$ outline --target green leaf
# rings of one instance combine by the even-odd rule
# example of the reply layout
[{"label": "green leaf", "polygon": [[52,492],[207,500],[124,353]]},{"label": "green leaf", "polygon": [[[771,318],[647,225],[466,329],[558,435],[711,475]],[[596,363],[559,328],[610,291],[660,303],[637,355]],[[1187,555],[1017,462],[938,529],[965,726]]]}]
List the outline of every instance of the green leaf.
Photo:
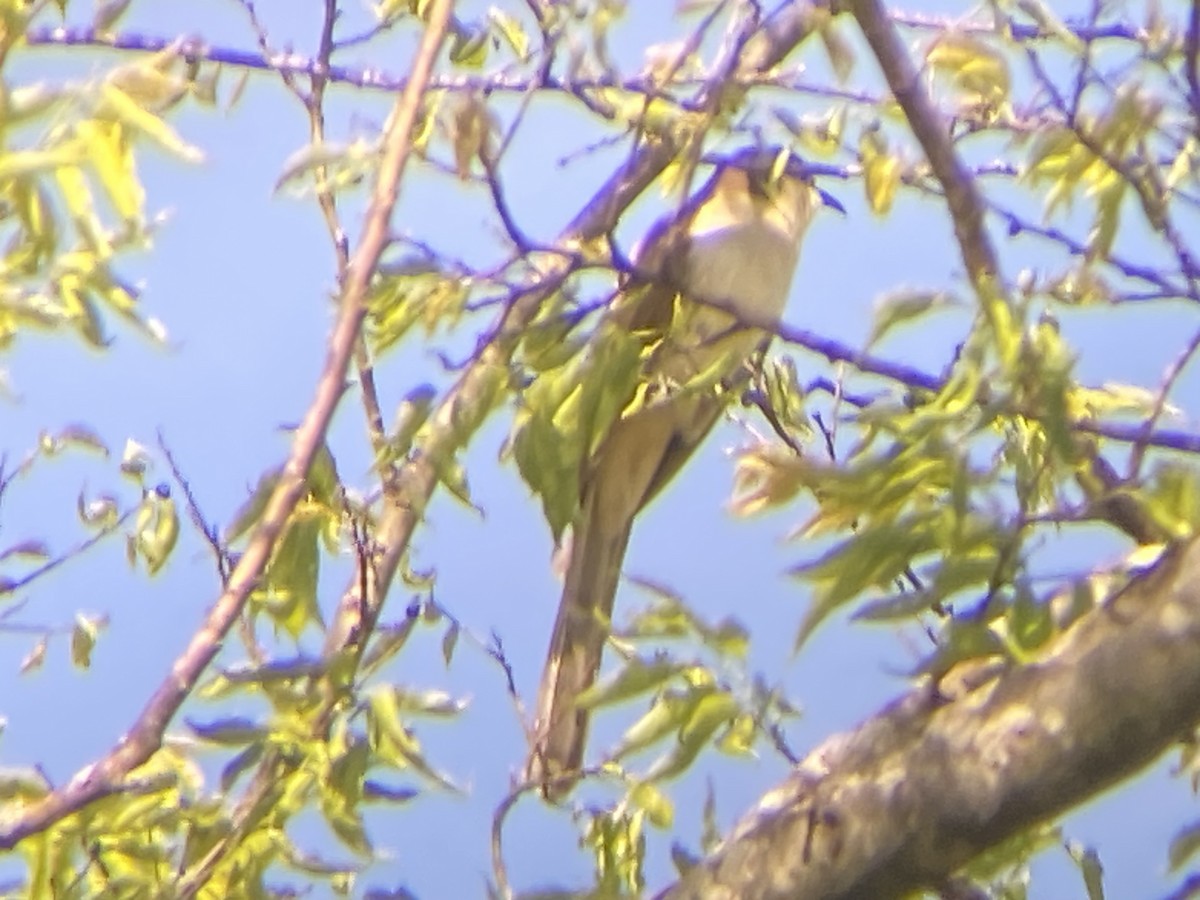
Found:
[{"label": "green leaf", "polygon": [[409,391],[399,405],[393,420],[393,429],[390,435],[382,459],[377,460],[377,467],[381,468],[386,465],[391,465],[407,457],[411,449],[414,437],[427,420],[433,407],[433,402],[437,395],[437,389],[432,384],[422,384]]},{"label": "green leaf", "polygon": [[1001,52],[974,35],[947,30],[940,34],[927,53],[926,61],[934,70],[948,74],[957,88],[967,95],[967,100],[995,107],[1007,100],[1010,91],[1011,81],[1007,60]]},{"label": "green leaf", "polygon": [[145,204],[145,192],[137,176],[133,153],[133,148],[121,123],[100,121],[80,122],[75,128],[88,150],[88,161],[115,212],[126,223],[139,223]]},{"label": "green leaf", "polygon": [[153,141],[160,147],[184,162],[193,163],[203,162],[204,157],[201,151],[186,142],[163,120],[147,110],[114,84],[108,83],[101,86],[102,105],[101,114],[125,125]]},{"label": "green leaf", "polygon": [[668,736],[677,732],[691,717],[696,706],[702,698],[711,692],[711,688],[698,689],[690,687],[686,690],[667,690],[655,699],[648,711],[625,731],[611,757],[615,760],[654,745]]},{"label": "green leaf", "polygon": [[86,149],[76,141],[45,149],[22,151],[7,151],[0,154],[0,183],[18,180],[31,175],[36,175],[66,167],[75,168],[86,159]]},{"label": "green leaf", "polygon": [[758,732],[758,724],[752,715],[742,713],[734,718],[718,740],[716,746],[719,751],[728,755],[738,757],[748,757],[753,756],[755,738]]},{"label": "green leaf", "polygon": [[903,173],[900,159],[889,151],[884,140],[877,132],[867,131],[859,143],[859,151],[864,177],[864,186],[869,207],[877,216],[886,216],[891,210]]},{"label": "green leaf", "polygon": [[925,586],[919,590],[905,590],[861,604],[854,612],[853,619],[866,621],[887,622],[904,620],[926,611],[964,590],[987,583],[995,577],[999,563],[998,546],[992,542],[975,550],[961,549],[950,554],[930,571],[922,570],[919,574]]},{"label": "green leaf", "polygon": [[466,68],[480,69],[486,61],[489,43],[489,33],[484,29],[461,29],[454,34],[449,49],[449,58],[455,64]]},{"label": "green leaf", "polygon": [[276,624],[280,625],[294,638],[298,638],[309,624],[321,626],[322,622],[317,602],[317,586],[319,571],[319,540],[324,524],[324,515],[319,512],[307,515],[299,507],[282,539],[277,545],[263,578],[262,586],[251,595],[256,604],[260,604]]},{"label": "green leaf", "polygon": [[467,700],[457,699],[444,691],[434,690],[417,692],[395,687],[397,708],[400,712],[442,718],[452,718],[457,716],[467,708],[468,704]]},{"label": "green leaf", "polygon": [[719,728],[732,720],[739,713],[739,707],[735,699],[725,692],[712,692],[701,698],[680,730],[678,741],[667,756],[657,761],[646,775],[647,781],[661,781],[675,777],[687,770],[703,748]]},{"label": "green leaf", "polygon": [[109,449],[101,437],[92,429],[88,426],[76,423],[67,426],[56,434],[57,441],[64,445],[73,446],[99,453],[103,457],[109,457]]},{"label": "green leaf", "polygon": [[364,676],[372,674],[381,666],[396,656],[406,644],[415,626],[417,617],[407,617],[398,624],[382,626],[376,629],[373,640],[361,664],[361,670]]},{"label": "green leaf", "polygon": [[374,851],[361,816],[358,812],[339,803],[321,802],[321,809],[326,821],[341,843],[360,856],[373,857]]},{"label": "green leaf", "polygon": [[527,59],[529,48],[529,39],[518,20],[495,5],[488,9],[488,17],[497,32],[511,48],[518,59],[523,61]]},{"label": "green leaf", "polygon": [[1007,631],[1021,652],[1027,652],[1037,649],[1053,636],[1054,628],[1049,603],[1039,602],[1028,585],[1023,580],[1019,580],[1014,587],[1015,597],[1008,611],[1007,622]]},{"label": "green leaf", "polygon": [[1066,846],[1068,854],[1078,867],[1083,878],[1088,900],[1104,900],[1105,894],[1103,887],[1103,870],[1098,853],[1092,848],[1082,846],[1071,840]]},{"label": "green leaf", "polygon": [[913,674],[927,673],[939,680],[956,665],[971,660],[1003,655],[1005,650],[1004,643],[987,622],[972,618],[955,619],[941,636],[937,649],[918,666]]},{"label": "green leaf", "polygon": [[311,493],[312,499],[323,505],[335,516],[340,513],[342,500],[342,486],[338,474],[336,462],[327,444],[322,442],[315,454],[306,478],[306,483]]},{"label": "green leaf", "polygon": [[639,782],[629,793],[629,800],[636,807],[646,812],[648,820],[656,827],[663,830],[669,829],[673,826],[674,818],[674,807],[667,795],[648,782]]},{"label": "green leaf", "polygon": [[282,470],[278,468],[270,471],[261,476],[255,489],[239,508],[226,532],[225,541],[233,543],[246,534],[261,519],[270,498],[278,483]]},{"label": "green leaf", "polygon": [[1200,822],[1193,822],[1176,832],[1171,840],[1168,852],[1169,867],[1171,871],[1177,871],[1191,859],[1195,856],[1200,847]]},{"label": "green leaf", "polygon": [[160,488],[146,493],[136,519],[134,537],[137,551],[146,562],[148,573],[153,576],[161,570],[170,556],[177,542],[180,524],[176,507],[165,487]]},{"label": "green leaf", "polygon": [[71,660],[79,668],[86,669],[90,667],[92,652],[99,634],[105,624],[104,620],[85,616],[80,614],[76,618],[71,634],[70,649]]},{"label": "green leaf", "polygon": [[372,690],[367,699],[367,733],[371,749],[380,761],[401,770],[411,769],[419,773],[431,782],[445,789],[458,793],[459,789],[449,778],[431,767],[425,759],[416,736],[403,724],[398,696],[395,690],[385,685]]},{"label": "green leaf", "polygon": [[53,787],[38,768],[5,766],[0,768],[0,800],[7,802],[35,801],[50,793]]},{"label": "green leaf", "polygon": [[34,561],[44,561],[50,558],[50,551],[48,546],[44,541],[31,539],[21,542],[0,552],[0,561],[11,559]]},{"label": "green leaf", "polygon": [[790,573],[813,584],[813,599],[799,629],[794,646],[797,652],[813,632],[829,615],[870,587],[887,584],[903,574],[915,558],[938,547],[937,538],[933,527],[940,513],[932,511],[906,516],[894,522],[874,525],[835,547],[813,562],[794,567]]},{"label": "green leaf", "polygon": [[451,622],[448,626],[443,636],[441,644],[442,657],[446,666],[450,666],[457,645],[460,632],[460,626],[455,622]]},{"label": "green leaf", "polygon": [[255,720],[245,717],[231,716],[204,723],[186,717],[185,722],[194,735],[207,742],[225,746],[238,746],[260,740],[267,735],[267,729]]},{"label": "green leaf", "polygon": [[618,703],[638,696],[660,687],[685,668],[682,664],[670,660],[659,658],[649,660],[635,656],[615,673],[581,693],[576,704],[583,709],[593,709]]},{"label": "green leaf", "polygon": [[580,472],[611,424],[632,399],[640,374],[642,339],[607,322],[600,327],[587,353],[572,356],[564,366],[540,373],[523,393],[523,406],[518,413],[512,447],[521,476],[540,499],[552,532],[557,540],[574,517],[578,503]]},{"label": "green leaf", "polygon": [[[307,145],[284,161],[283,169],[274,186],[275,193],[288,188],[300,193],[319,183],[336,192],[362,183],[378,165],[381,149],[377,141],[360,140],[348,145],[325,143]],[[318,179],[319,172],[324,174],[323,179]]]},{"label": "green leaf", "polygon": [[1161,460],[1155,465],[1150,474],[1148,487],[1139,492],[1137,498],[1143,501],[1145,510],[1164,531],[1177,538],[1185,538],[1193,534],[1200,525],[1200,470],[1181,462],[1170,460]]},{"label": "green leaf", "polygon": [[726,617],[713,628],[705,629],[702,634],[702,640],[705,646],[724,657],[742,660],[746,658],[749,648],[749,631],[738,621],[732,617]]}]

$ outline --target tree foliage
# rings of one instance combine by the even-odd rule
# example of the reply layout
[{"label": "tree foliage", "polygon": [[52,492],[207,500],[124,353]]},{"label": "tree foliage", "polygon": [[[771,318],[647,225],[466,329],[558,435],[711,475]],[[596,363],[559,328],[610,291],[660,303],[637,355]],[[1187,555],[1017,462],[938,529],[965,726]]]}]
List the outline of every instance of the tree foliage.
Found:
[{"label": "tree foliage", "polygon": [[[168,224],[151,211],[140,166],[151,149],[188,165],[202,158],[180,118],[236,104],[249,79],[296,99],[309,140],[280,166],[275,191],[314,206],[326,228],[337,297],[324,364],[288,455],[214,524],[169,448],[128,441],[114,468],[128,486],[122,493],[79,489],[80,538],[63,550],[10,518],[0,550],[0,629],[63,567],[88,567],[87,549],[124,538],[127,559],[151,580],[186,546],[206,548],[215,574],[208,617],[113,749],[61,785],[30,766],[0,773],[0,845],[23,861],[17,891],[33,897],[275,896],[301,884],[348,895],[369,883],[380,837],[369,806],[417,816],[422,793],[465,790],[420,739],[429,721],[461,717],[464,699],[410,683],[399,666],[417,639],[436,639],[448,667],[464,650],[495,663],[519,717],[522,705],[501,635],[482,639],[439,600],[411,551],[437,490],[473,505],[466,453],[494,416],[509,423],[503,463],[528,483],[555,537],[565,529],[580,462],[638,384],[639,343],[598,320],[630,258],[615,230],[623,213],[654,181],[677,204],[709,151],[757,142],[786,144],[819,163],[859,218],[886,230],[906,204],[926,203],[944,220],[945,280],[888,292],[857,345],[786,324],[743,399],[753,418],[734,461],[734,511],[747,518],[778,510],[796,524],[785,561],[807,605],[789,626],[798,652],[831,615],[912,628],[929,636],[907,695],[847,737],[796,760],[786,737],[798,703],[749,663],[749,632],[734,614],[711,622],[675,592],[649,584],[650,605],[617,624],[615,666],[585,702],[621,708],[629,724],[615,749],[592,753],[588,778],[604,802],[576,810],[598,896],[645,892],[647,844],[671,839],[680,780],[704,754],[767,755],[794,764],[786,781],[721,840],[710,794],[698,849],[674,848],[678,896],[1024,895],[1027,861],[1061,840],[1056,818],[1192,734],[1199,719],[1194,531],[1200,519],[1200,435],[1185,424],[1187,371],[1199,346],[1200,271],[1192,241],[1200,198],[1200,6],[1096,2],[1067,17],[1039,0],[987,3],[961,18],[902,13],[875,2],[682,2],[671,16],[675,42],[629,48],[625,3],[378,1],[358,33],[337,0],[324,3],[312,55],[284,52],[251,3],[240,2],[252,51],[138,29],[138,4],[0,0],[0,345],[69,340],[102,350],[123,331],[170,343],[127,272]],[[567,104],[591,124],[578,152],[617,160],[555,239],[535,238],[526,228],[534,202],[510,191],[509,171],[540,103]],[[1161,379],[1133,384],[1089,381],[1094,350],[1070,339],[1077,321],[1168,308],[1179,322],[1178,346],[1155,348]],[[470,259],[458,258],[392,213],[402,182],[444,176],[485,204],[493,230]],[[112,457],[113,436],[87,424],[54,429],[0,470],[0,502],[7,513],[35,474],[75,453]],[[35,671],[64,632],[73,664],[85,670],[107,619],[81,611],[69,626],[40,626],[19,667]],[[340,470],[330,420],[355,400],[372,467],[365,481]],[[365,99],[381,89],[396,100],[384,122],[335,128],[325,116],[332,89]],[[30,77],[20,64],[55,50],[73,55],[108,47],[105,66],[82,78]],[[507,815],[534,787],[515,783],[495,811],[493,891],[512,895],[504,854]],[[386,365],[416,348],[432,348],[442,363],[426,382]],[[336,839],[319,855],[300,849],[294,829],[315,815]],[[1104,545],[1071,573],[1047,569],[1077,537]],[[840,265],[866,264],[879,252],[850,226]],[[1089,897],[1103,895],[1095,855],[1070,847]],[[918,333],[942,335],[919,364],[891,350]],[[1192,865],[1196,828],[1182,824],[1169,863]],[[830,376],[801,384],[799,358],[828,360]],[[1118,665],[1129,703],[1103,708]],[[405,59],[399,75],[345,60]],[[1162,663],[1128,671],[1134,651],[1158,653]],[[380,397],[404,396],[390,420]],[[1195,772],[1190,738],[1181,768]]]}]

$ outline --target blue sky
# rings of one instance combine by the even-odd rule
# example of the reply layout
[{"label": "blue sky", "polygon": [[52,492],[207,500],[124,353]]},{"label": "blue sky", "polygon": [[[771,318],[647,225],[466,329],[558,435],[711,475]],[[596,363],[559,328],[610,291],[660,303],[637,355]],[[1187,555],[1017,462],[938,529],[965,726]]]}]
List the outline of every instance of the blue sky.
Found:
[{"label": "blue sky", "polygon": [[[121,272],[146,284],[145,307],[169,327],[170,348],[154,347],[117,324],[106,354],[43,335],[23,336],[0,362],[21,398],[0,408],[4,451],[18,457],[42,430],[84,421],[119,450],[127,435],[150,445],[161,430],[210,519],[227,524],[262,472],[282,460],[288,445],[280,427],[299,419],[311,398],[332,316],[333,255],[313,201],[271,193],[284,161],[307,140],[306,116],[272,76],[255,73],[239,103],[229,110],[185,108],[171,122],[207,159],[193,167],[150,151],[142,164],[150,209],[170,212],[149,253],[122,261]],[[712,437],[664,497],[638,522],[625,570],[672,586],[713,619],[733,611],[753,633],[753,664],[783,681],[806,713],[788,734],[794,747],[806,751],[832,732],[849,728],[906,687],[898,673],[914,663],[920,633],[832,621],[796,659],[789,648],[807,596],[783,571],[813,551],[784,539],[807,507],[742,521],[726,512],[732,475],[726,450],[746,438],[728,425]],[[108,748],[141,708],[219,591],[197,536],[187,532],[167,570],[153,581],[127,567],[120,544],[105,545],[26,592],[22,621],[62,624],[82,608],[112,616],[88,673],[72,670],[61,641],[40,673],[19,679],[14,672],[30,640],[0,632],[1,764],[42,763],[57,782]],[[465,643],[448,671],[441,663],[438,634],[430,631],[407,650],[391,675],[419,687],[441,687],[472,701],[461,722],[420,727],[430,757],[469,789],[464,797],[428,794],[397,814],[372,812],[376,837],[392,858],[372,869],[368,883],[406,884],[420,896],[476,896],[489,872],[487,828],[523,753],[523,736],[497,667]],[[533,698],[558,595],[547,528],[513,466],[496,462],[510,419],[503,411],[483,430],[466,459],[477,512],[439,495],[413,545],[413,567],[437,571],[436,598],[477,635],[501,634],[523,696]],[[903,195],[890,219],[873,218],[856,183],[832,186],[850,213],[818,222],[806,244],[786,321],[853,344],[865,341],[876,296],[898,286],[962,286],[961,268],[946,215],[934,202]],[[504,171],[512,204],[525,231],[549,241],[611,171],[624,148],[560,165],[560,159],[602,136],[585,112],[561,98],[534,102]],[[1166,840],[1195,810],[1186,785],[1167,779],[1165,762],[1135,785],[1066,820],[1066,834],[1101,851],[1110,896],[1140,896],[1165,889]],[[1152,384],[1189,334],[1186,309],[1144,307],[1084,311],[1063,320],[1084,380]],[[476,264],[498,259],[497,227],[483,192],[417,165],[410,169],[394,225]],[[0,508],[0,546],[38,535],[59,549],[78,539],[73,510],[79,489],[130,491],[110,463],[70,458],[47,463]],[[511,876],[518,886],[583,879],[589,869],[568,816],[529,802],[515,813],[507,841]],[[785,774],[777,759],[735,765],[709,756],[677,790],[679,839],[695,846],[706,778],[713,777],[723,825]],[[255,41],[236,2],[157,4],[136,1],[123,28],[163,37],[196,33],[212,44],[251,50]],[[970,320],[960,309],[885,342],[879,352],[937,373]],[[17,55],[7,70],[8,79],[87,77],[120,60],[114,53],[39,49]],[[383,409],[390,410],[415,383],[447,380],[430,348],[412,340],[378,365]],[[679,34],[665,4],[638,4],[610,38],[619,62],[636,67],[643,46]],[[334,88],[330,101],[329,132],[348,138],[370,133],[387,115],[390,95]],[[307,54],[315,47],[318,4],[262,0],[257,10],[275,42]],[[368,486],[370,460],[355,397],[348,395],[330,438],[342,475],[353,486]],[[1122,546],[1097,529],[1055,542],[1043,570],[1061,573],[1120,554]],[[1078,895],[1080,882],[1061,853],[1037,865],[1031,897]],[[409,34],[349,52],[341,61],[403,71],[413,43]],[[1042,248],[1008,240],[994,227],[1011,274],[1022,266],[1051,267],[1055,257]],[[629,213],[620,232],[628,247],[666,203],[653,189]],[[600,715],[592,746],[610,746],[632,714]],[[668,840],[656,842],[648,866],[652,887],[669,876]],[[829,372],[824,360],[796,353],[802,381]],[[347,570],[331,566],[324,574],[325,597],[337,597]],[[316,825],[305,824],[296,838],[318,850],[328,841]],[[487,316],[469,320],[452,348],[468,347]],[[343,202],[343,220],[356,232],[363,197]],[[618,617],[646,599],[628,585],[619,597]],[[366,21],[365,10],[348,3],[347,32]],[[864,58],[855,77],[877,88],[874,67]],[[770,101],[819,110],[821,101],[776,97]],[[398,584],[389,610],[398,618],[407,598]],[[1175,399],[1198,397],[1192,374]],[[187,714],[203,719],[219,712],[193,704]],[[300,645],[315,652],[321,636],[310,631]],[[483,4],[459,4],[462,17],[480,14]],[[76,1],[71,17],[85,22],[88,7]],[[498,113],[510,116],[514,101],[501,98]]]}]

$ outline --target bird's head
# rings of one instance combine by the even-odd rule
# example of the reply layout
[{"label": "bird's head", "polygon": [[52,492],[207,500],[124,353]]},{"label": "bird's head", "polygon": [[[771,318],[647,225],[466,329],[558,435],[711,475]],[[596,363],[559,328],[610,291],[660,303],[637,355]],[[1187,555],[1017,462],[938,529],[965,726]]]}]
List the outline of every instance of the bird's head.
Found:
[{"label": "bird's head", "polygon": [[835,197],[815,185],[813,176],[829,170],[813,165],[784,147],[748,146],[728,155],[703,157],[703,161],[715,164],[716,171],[712,179],[708,214],[700,216],[709,227],[723,219],[734,219],[744,222],[756,220],[772,223],[772,227],[790,235],[791,241],[798,242],[818,209],[828,207],[844,213],[844,209]]},{"label": "bird's head", "polygon": [[815,185],[814,176],[830,171],[827,167],[815,165],[787,148],[776,145],[750,145],[725,156],[705,156],[704,161],[714,163],[717,167],[721,180],[729,180],[730,186],[746,190],[755,196],[768,197],[776,196],[781,190],[799,190],[800,185],[808,186],[820,206],[828,207],[844,214],[846,210],[833,195]]}]

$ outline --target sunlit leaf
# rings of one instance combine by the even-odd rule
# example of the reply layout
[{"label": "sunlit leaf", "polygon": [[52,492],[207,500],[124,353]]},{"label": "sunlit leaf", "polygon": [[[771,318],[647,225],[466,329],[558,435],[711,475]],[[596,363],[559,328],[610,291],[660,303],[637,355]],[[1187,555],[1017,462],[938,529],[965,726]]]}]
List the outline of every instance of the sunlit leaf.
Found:
[{"label": "sunlit leaf", "polygon": [[488,10],[488,17],[497,32],[511,48],[518,59],[523,61],[527,58],[529,50],[529,38],[518,20],[514,17],[497,6],[491,6]]},{"label": "sunlit leaf", "polygon": [[718,750],[729,755],[738,757],[753,756],[754,741],[758,731],[758,726],[753,716],[744,713],[735,717],[718,740],[716,746]]},{"label": "sunlit leaf", "polygon": [[449,58],[455,64],[466,68],[477,69],[481,68],[486,61],[489,47],[489,35],[486,29],[459,30],[452,37],[449,50]]},{"label": "sunlit leaf", "polygon": [[42,771],[33,767],[26,768],[20,767],[6,766],[0,768],[0,801],[24,801],[35,800],[46,795],[53,788]]},{"label": "sunlit leaf", "polygon": [[162,148],[184,162],[197,163],[204,161],[202,152],[185,141],[162,119],[145,109],[117,86],[110,83],[102,86],[103,113],[153,141]]},{"label": "sunlit leaf", "polygon": [[675,690],[664,691],[653,703],[647,712],[625,731],[612,755],[616,759],[652,746],[680,729],[685,722],[689,720],[694,709],[702,697],[708,695],[706,690]]},{"label": "sunlit leaf", "polygon": [[676,777],[687,770],[718,729],[732,720],[738,712],[738,705],[735,699],[726,693],[717,691],[710,693],[701,698],[680,730],[678,741],[668,754],[653,765],[645,776],[647,781],[661,781]]},{"label": "sunlit leaf", "polygon": [[883,216],[889,214],[901,181],[902,167],[900,159],[890,151],[878,132],[866,132],[859,144],[859,151],[864,173],[864,186],[869,207],[877,215]]},{"label": "sunlit leaf", "polygon": [[653,785],[647,782],[640,782],[629,793],[630,802],[636,807],[645,811],[651,824],[660,829],[668,829],[673,826],[674,818],[674,806],[668,796]]},{"label": "sunlit leaf", "polygon": [[79,668],[85,669],[90,668],[92,652],[94,648],[99,634],[105,625],[104,620],[79,614],[75,618],[74,625],[71,632],[70,647],[70,653],[73,664]]},{"label": "sunlit leaf", "polygon": [[948,74],[957,88],[964,93],[969,101],[995,106],[1007,100],[1011,82],[1007,60],[1001,52],[974,34],[946,30],[939,34],[926,54],[926,61],[935,70]]},{"label": "sunlit leaf", "polygon": [[617,672],[582,692],[577,701],[578,706],[585,709],[591,709],[622,702],[653,690],[661,686],[682,670],[683,665],[669,660],[656,658],[651,660],[635,657],[620,668]]},{"label": "sunlit leaf", "polygon": [[1103,867],[1098,853],[1094,848],[1084,847],[1072,841],[1067,843],[1066,848],[1069,855],[1078,867],[1083,878],[1088,900],[1104,900],[1105,894],[1103,887]]}]

